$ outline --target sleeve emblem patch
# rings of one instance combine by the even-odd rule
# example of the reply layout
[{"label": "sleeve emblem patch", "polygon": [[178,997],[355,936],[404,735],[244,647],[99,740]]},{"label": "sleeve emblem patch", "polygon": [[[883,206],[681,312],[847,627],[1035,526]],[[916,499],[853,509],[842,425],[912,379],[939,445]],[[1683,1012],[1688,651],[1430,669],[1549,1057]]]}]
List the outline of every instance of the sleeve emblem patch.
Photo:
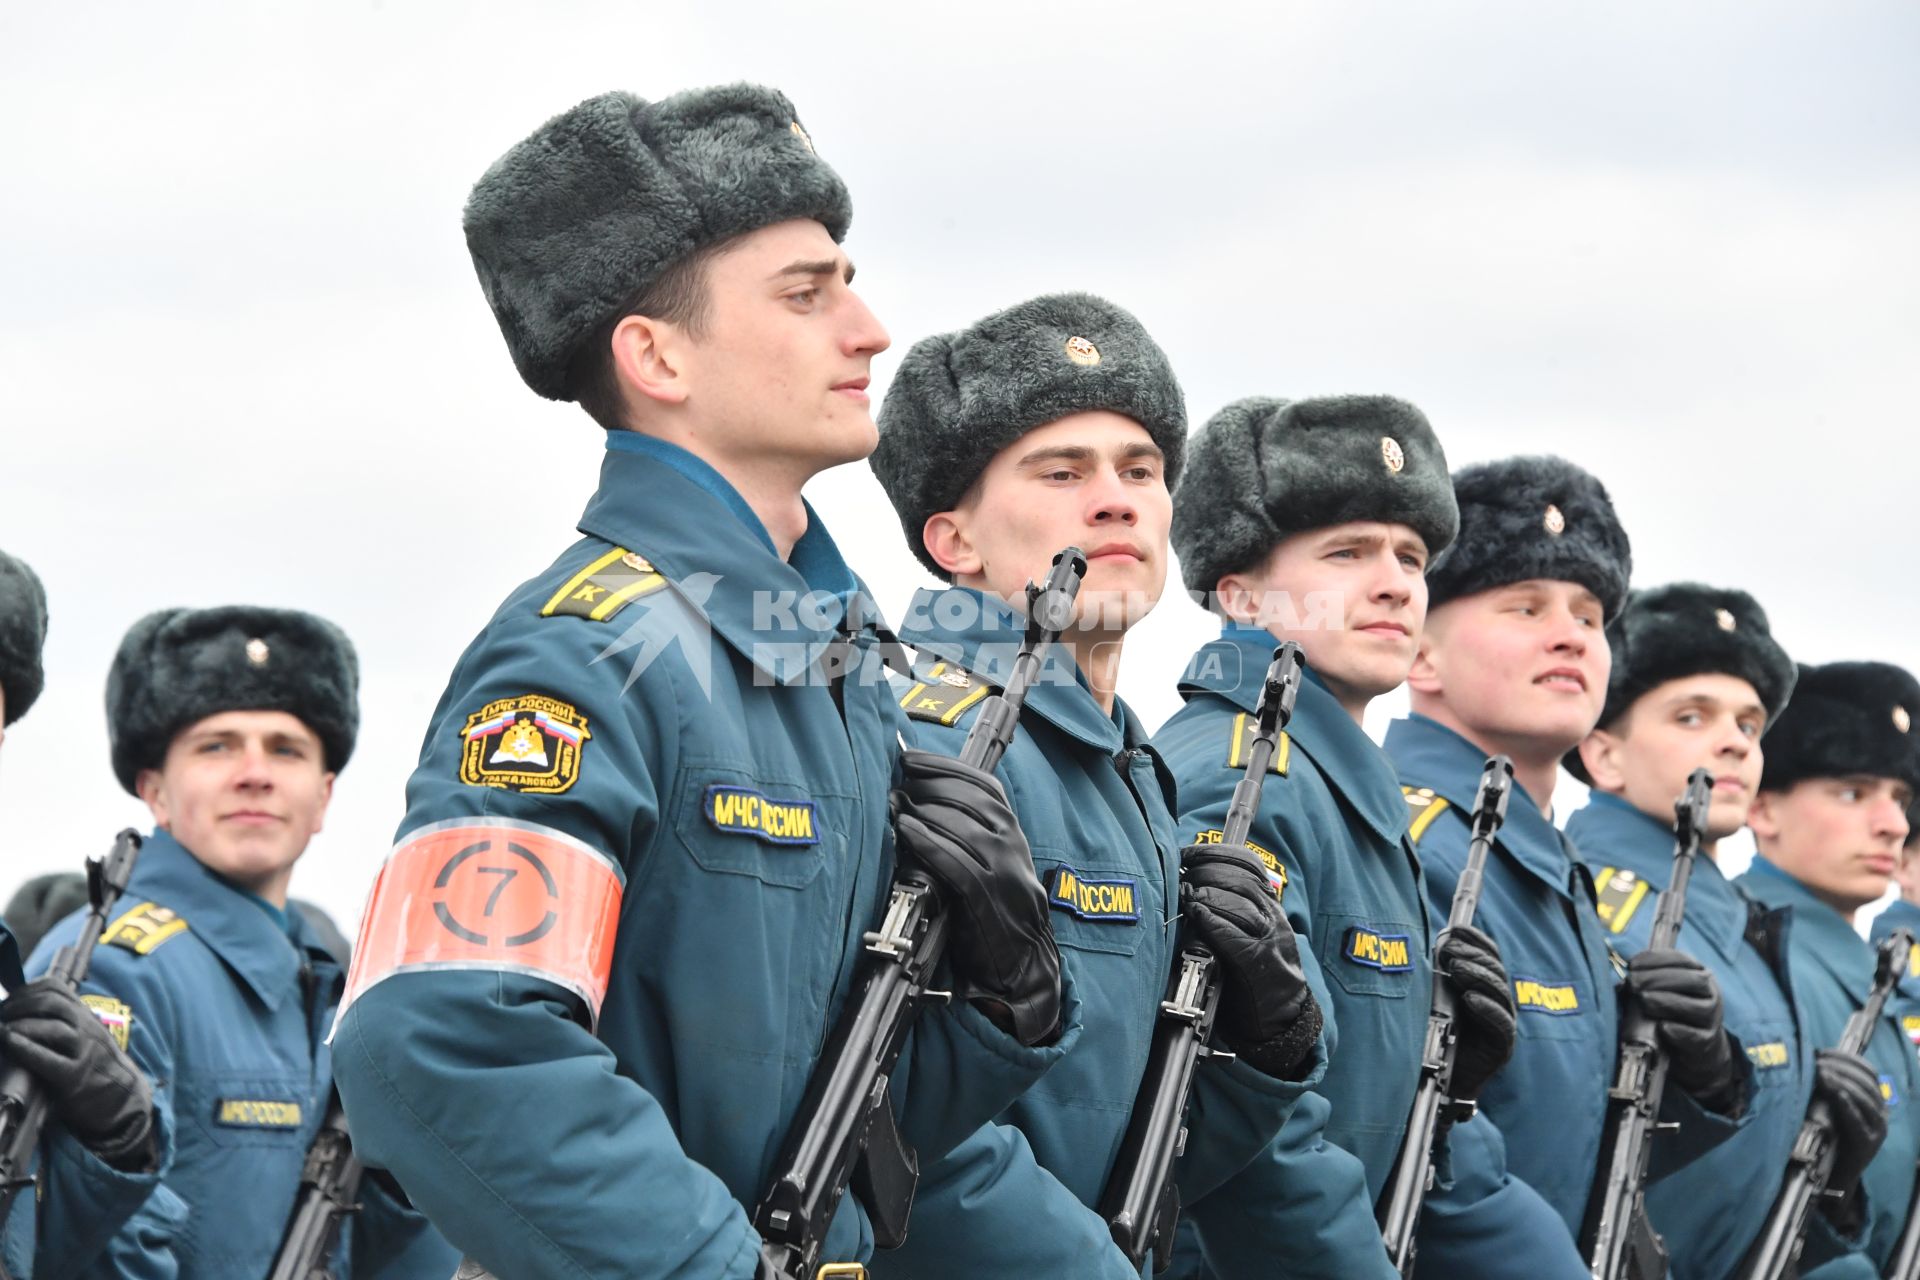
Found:
[{"label": "sleeve emblem patch", "polygon": [[[1258,723],[1251,714],[1242,712],[1235,715],[1232,726],[1232,736],[1226,765],[1231,768],[1245,769],[1251,746],[1258,734]],[[1289,735],[1283,730],[1278,736],[1270,767],[1270,772],[1284,777],[1288,773],[1291,745]]]},{"label": "sleeve emblem patch", "polygon": [[123,1053],[128,1051],[132,1021],[132,1011],[128,1005],[111,997],[84,993],[80,998],[107,1030],[116,1045]]},{"label": "sleeve emblem patch", "polygon": [[1049,906],[1063,910],[1080,919],[1108,923],[1133,923],[1138,921],[1137,882],[1129,877],[1089,877],[1064,864],[1053,869],[1048,878]]},{"label": "sleeve emblem patch", "polygon": [[1579,1013],[1580,1005],[1577,990],[1572,984],[1538,980],[1515,975],[1514,981],[1516,1003],[1522,1011],[1559,1016],[1569,1016]]},{"label": "sleeve emblem patch", "polygon": [[1651,885],[1630,870],[1608,867],[1602,869],[1598,879],[1596,910],[1599,918],[1614,935],[1622,933],[1636,912],[1651,893]]},{"label": "sleeve emblem patch", "polygon": [[460,732],[462,743],[459,777],[463,783],[537,794],[557,794],[569,790],[579,777],[585,741],[591,738],[586,719],[570,704],[538,694],[492,701],[468,717]]},{"label": "sleeve emblem patch", "polygon": [[810,800],[776,800],[748,788],[714,783],[706,788],[703,807],[708,820],[718,831],[751,836],[772,844],[794,846],[811,846],[820,844],[817,823],[817,806]]},{"label": "sleeve emblem patch", "polygon": [[364,915],[340,1012],[376,984],[400,972],[459,969],[508,971],[540,977],[580,996],[596,1019],[609,982],[623,883],[617,865],[603,854],[562,831],[524,821],[488,818],[452,820],[420,828],[402,839],[379,872]]},{"label": "sleeve emblem patch", "polygon": [[1346,959],[1356,964],[1386,972],[1410,972],[1413,967],[1409,934],[1382,934],[1360,926],[1352,926],[1347,929],[1341,952]]},{"label": "sleeve emblem patch", "polygon": [[1899,1106],[1900,1100],[1899,1094],[1892,1077],[1881,1073],[1879,1077],[1880,1092],[1889,1109]]},{"label": "sleeve emblem patch", "polygon": [[1902,1027],[1910,1041],[1918,1048],[1920,1048],[1920,1016],[1912,1015],[1907,1015],[1902,1018]]},{"label": "sleeve emblem patch", "polygon": [[[1261,861],[1266,872],[1270,887],[1278,900],[1284,900],[1284,893],[1289,881],[1286,868],[1274,854],[1248,839],[1245,844]],[[1195,834],[1190,844],[1218,844],[1224,841],[1224,832],[1216,828],[1203,830]]]},{"label": "sleeve emblem patch", "polygon": [[171,939],[188,930],[188,922],[172,910],[151,901],[135,906],[110,923],[100,938],[101,943],[118,946],[142,956],[147,955]]}]

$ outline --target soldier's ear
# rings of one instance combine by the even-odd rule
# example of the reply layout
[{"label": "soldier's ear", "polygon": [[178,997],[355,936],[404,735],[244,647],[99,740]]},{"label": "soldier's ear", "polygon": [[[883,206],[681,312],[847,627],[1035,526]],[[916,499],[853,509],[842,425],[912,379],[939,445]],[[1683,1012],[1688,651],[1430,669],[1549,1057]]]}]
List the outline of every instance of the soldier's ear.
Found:
[{"label": "soldier's ear", "polygon": [[1229,573],[1218,579],[1215,590],[1219,612],[1235,622],[1252,625],[1260,625],[1260,605],[1261,593],[1249,577],[1239,573]]},{"label": "soldier's ear", "polygon": [[1625,745],[1617,735],[1597,728],[1578,744],[1576,750],[1591,779],[1591,787],[1604,792],[1617,793],[1624,789],[1624,773],[1622,757]]},{"label": "soldier's ear", "polygon": [[612,356],[619,380],[628,395],[663,404],[680,404],[686,400],[691,390],[687,376],[687,343],[681,326],[642,315],[628,315],[616,325],[610,340]]},{"label": "soldier's ear", "polygon": [[162,776],[159,770],[146,768],[138,771],[135,780],[136,793],[149,809],[157,828],[168,828],[170,820],[170,807],[162,782]]},{"label": "soldier's ear", "polygon": [[927,519],[922,529],[922,539],[929,556],[952,578],[981,573],[983,562],[969,537],[970,513],[956,510],[936,513]]},{"label": "soldier's ear", "polygon": [[1407,678],[1407,686],[1411,692],[1437,696],[1444,693],[1440,669],[1435,659],[1436,648],[1431,615],[1422,629],[1416,648],[1416,653]]},{"label": "soldier's ear", "polygon": [[1749,808],[1746,824],[1757,840],[1774,840],[1780,835],[1780,821],[1775,805],[1777,797],[1775,793],[1763,790],[1756,794]]}]

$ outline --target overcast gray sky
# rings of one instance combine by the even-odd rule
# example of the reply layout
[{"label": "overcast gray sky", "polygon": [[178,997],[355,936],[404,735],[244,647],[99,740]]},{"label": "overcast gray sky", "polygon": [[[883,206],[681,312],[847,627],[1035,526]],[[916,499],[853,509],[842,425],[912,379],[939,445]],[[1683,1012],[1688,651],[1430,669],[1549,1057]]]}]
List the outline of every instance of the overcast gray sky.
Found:
[{"label": "overcast gray sky", "polygon": [[[293,884],[351,927],[401,812],[403,784],[452,661],[505,594],[564,547],[596,476],[602,433],[575,409],[538,400],[516,377],[475,283],[458,227],[465,192],[494,157],[549,116],[607,88],[651,96],[739,78],[779,85],[853,192],[859,287],[896,339],[875,366],[875,399],[910,342],[1046,290],[1086,288],[1133,309],[1171,354],[1197,423],[1240,395],[1393,392],[1427,411],[1455,465],[1514,452],[1559,452],[1608,483],[1634,540],[1637,584],[1691,577],[1753,590],[1798,658],[1916,660],[1911,462],[1920,337],[1920,7],[1909,3],[1341,3],[1221,5],[362,3],[9,5],[0,11],[0,431],[4,432],[0,546],[35,565],[51,594],[47,693],[0,754],[0,887],[105,849],[114,829],[148,820],[109,772],[100,694],[113,648],[135,618],[160,606],[253,602],[313,609],[346,627],[364,661],[364,730],[330,817]],[[895,615],[923,578],[864,467],[823,475],[809,496]],[[1173,676],[1211,627],[1197,607],[1172,600],[1131,641],[1121,691],[1154,723],[1174,710]]]}]

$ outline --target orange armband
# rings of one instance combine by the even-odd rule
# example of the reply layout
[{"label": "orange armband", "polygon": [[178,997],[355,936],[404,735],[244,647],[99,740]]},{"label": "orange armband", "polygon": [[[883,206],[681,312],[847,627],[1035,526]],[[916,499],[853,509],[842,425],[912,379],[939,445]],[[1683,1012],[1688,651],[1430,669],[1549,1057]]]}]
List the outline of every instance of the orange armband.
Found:
[{"label": "orange armband", "polygon": [[399,972],[462,969],[509,971],[543,978],[581,996],[596,1022],[608,985],[623,887],[621,870],[610,858],[570,835],[531,822],[493,817],[444,821],[412,831],[397,844],[378,874],[362,921],[339,1014],[370,987]]}]

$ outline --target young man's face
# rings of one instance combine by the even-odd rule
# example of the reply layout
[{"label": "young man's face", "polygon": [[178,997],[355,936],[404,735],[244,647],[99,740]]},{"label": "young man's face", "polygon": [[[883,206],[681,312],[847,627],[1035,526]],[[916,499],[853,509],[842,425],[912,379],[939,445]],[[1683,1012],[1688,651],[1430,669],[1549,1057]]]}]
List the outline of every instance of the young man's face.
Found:
[{"label": "young man's face", "polygon": [[1908,784],[1889,778],[1857,777],[1805,779],[1788,789],[1763,791],[1756,798],[1748,818],[1761,855],[1847,914],[1879,898],[1894,875],[1908,830],[1905,812],[1913,797]]},{"label": "young man's face", "polygon": [[281,906],[292,867],[321,828],[335,775],[326,771],[323,747],[315,734],[294,715],[277,711],[228,711],[209,716],[176,734],[159,769],[142,770],[135,781],[155,820],[211,870]]},{"label": "young man's face", "polygon": [[1018,602],[1027,582],[1043,580],[1055,555],[1067,546],[1078,546],[1087,554],[1088,568],[1075,607],[1082,625],[1112,631],[1131,627],[1151,610],[1165,587],[1171,507],[1162,454],[1143,426],[1114,412],[1093,411],[1074,414],[1028,432],[994,456],[958,508],[929,518],[924,533],[929,551],[960,583]]},{"label": "young man's face", "polygon": [[1591,591],[1571,582],[1532,579],[1453,600],[1431,611],[1411,678],[1417,699],[1437,699],[1451,718],[1477,739],[1497,741],[1532,758],[1557,758],[1591,732],[1603,707],[1611,662],[1601,603]]},{"label": "young man's face", "polygon": [[887,333],[851,286],[853,266],[820,222],[794,219],[742,235],[706,266],[709,322],[702,337],[679,346],[693,428],[704,444],[724,457],[774,464],[805,475],[869,455],[877,440],[867,392],[871,358],[891,344]]},{"label": "young man's face", "polygon": [[1236,619],[1264,627],[1279,639],[1299,642],[1310,667],[1345,701],[1370,699],[1403,684],[1413,661],[1426,618],[1428,549],[1422,537],[1408,525],[1379,522],[1350,522],[1290,535],[1277,544],[1265,562],[1249,573],[1228,575],[1219,583],[1222,606]]},{"label": "young man's face", "polygon": [[1664,682],[1639,697],[1610,727],[1593,731],[1580,745],[1581,756],[1597,789],[1620,797],[1642,812],[1664,822],[1672,822],[1674,805],[1694,769],[1706,767],[1714,777],[1705,838],[1711,843],[1727,837],[1743,827],[1764,767],[1760,741],[1767,717],[1756,692],[1748,681],[1725,674],[1701,674]]}]

